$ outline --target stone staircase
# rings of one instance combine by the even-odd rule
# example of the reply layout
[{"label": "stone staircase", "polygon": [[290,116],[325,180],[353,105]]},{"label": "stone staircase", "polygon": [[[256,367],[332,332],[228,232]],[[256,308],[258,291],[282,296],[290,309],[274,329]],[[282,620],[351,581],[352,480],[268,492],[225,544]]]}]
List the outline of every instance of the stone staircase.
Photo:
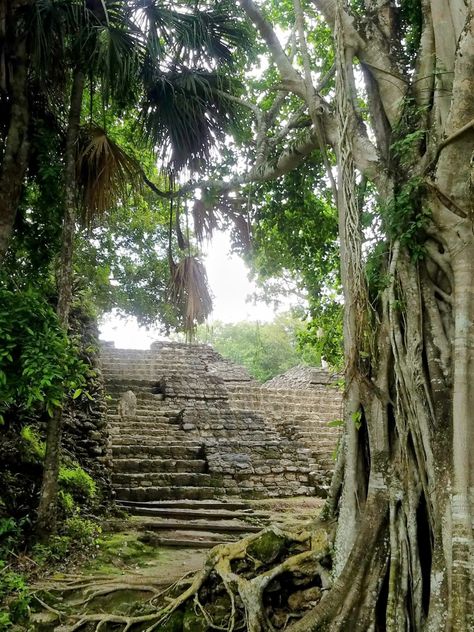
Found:
[{"label": "stone staircase", "polygon": [[269,514],[260,512],[255,512],[247,503],[236,501],[187,500],[183,501],[164,501],[138,502],[123,501],[119,502],[119,506],[133,514],[135,527],[146,534],[141,540],[157,546],[201,548],[209,548],[221,543],[233,541],[250,533],[260,531],[269,521]]},{"label": "stone staircase", "polygon": [[149,501],[187,499],[200,500],[213,498],[225,492],[219,488],[220,477],[209,473],[202,442],[181,429],[179,421],[181,411],[164,405],[162,394],[151,394],[151,385],[134,385],[134,392],[137,398],[135,415],[128,417],[119,416],[118,409],[120,399],[118,389],[109,388],[108,419],[113,461],[112,482],[117,498],[126,501]]},{"label": "stone staircase", "polygon": [[278,498],[324,494],[334,463],[331,459],[338,433],[326,423],[339,416],[340,399],[326,384],[297,392],[292,388],[266,389],[251,379],[243,369],[225,361],[208,346],[173,343],[155,343],[149,351],[115,349],[106,343],[101,350],[102,368],[108,400],[107,424],[110,436],[112,460],[112,482],[118,503],[133,515],[138,527],[156,542],[169,543],[199,542],[204,546],[234,538],[261,528],[267,517],[253,512],[244,499]]},{"label": "stone staircase", "polygon": [[308,392],[285,388],[275,390],[264,387],[237,384],[229,386],[229,400],[232,407],[247,406],[271,419],[274,426],[280,435],[307,454],[311,467],[314,484],[319,495],[324,495],[328,489],[335,462],[334,457],[337,444],[336,438],[339,432],[332,423],[342,416],[341,401],[339,397],[332,399],[328,398],[326,388],[319,384],[313,385],[312,390]]}]

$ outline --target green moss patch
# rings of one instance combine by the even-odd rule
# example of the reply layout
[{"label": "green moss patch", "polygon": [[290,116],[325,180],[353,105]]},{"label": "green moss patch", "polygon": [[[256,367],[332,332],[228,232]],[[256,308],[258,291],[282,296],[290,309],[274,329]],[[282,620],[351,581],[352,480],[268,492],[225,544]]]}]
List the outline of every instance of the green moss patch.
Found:
[{"label": "green moss patch", "polygon": [[265,532],[247,548],[247,552],[250,556],[258,560],[264,564],[269,564],[278,558],[283,551],[285,544],[285,538],[272,532]]},{"label": "green moss patch", "polygon": [[97,544],[97,553],[94,559],[82,569],[86,573],[115,573],[120,572],[123,567],[130,567],[139,568],[149,565],[149,561],[164,561],[167,554],[162,550],[140,541],[140,533],[132,531],[118,533],[106,534],[99,538]]}]

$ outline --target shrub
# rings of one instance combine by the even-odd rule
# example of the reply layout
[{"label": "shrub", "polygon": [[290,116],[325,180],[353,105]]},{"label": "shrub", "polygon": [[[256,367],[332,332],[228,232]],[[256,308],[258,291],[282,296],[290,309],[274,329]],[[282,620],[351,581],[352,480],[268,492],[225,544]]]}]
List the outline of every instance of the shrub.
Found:
[{"label": "shrub", "polygon": [[86,547],[96,544],[97,538],[101,534],[101,529],[98,524],[91,520],[83,518],[79,515],[76,515],[66,520],[65,525],[65,534],[76,544]]},{"label": "shrub", "polygon": [[10,570],[4,565],[4,562],[0,562],[0,632],[25,619],[29,612],[29,606],[30,598],[24,577],[20,574]]},{"label": "shrub", "polygon": [[73,514],[76,508],[76,503],[75,505],[74,499],[71,493],[60,489],[58,493],[58,498],[59,506],[62,511],[64,515],[69,516]]},{"label": "shrub", "polygon": [[16,549],[21,541],[22,537],[22,525],[11,517],[4,517],[0,519],[0,562],[8,557],[12,550]]},{"label": "shrub", "polygon": [[49,565],[54,562],[58,562],[64,559],[69,552],[71,543],[71,541],[69,537],[65,535],[57,535],[49,538],[47,545],[38,543],[33,546],[32,553],[33,558],[39,566],[44,566]]},{"label": "shrub", "polygon": [[60,325],[56,313],[39,289],[30,287],[13,291],[0,287],[0,424],[12,416],[16,419],[26,414],[42,412],[52,415],[55,408],[61,407],[67,394],[85,386],[90,369],[79,357],[76,349]]},{"label": "shrub", "polygon": [[34,462],[41,462],[44,460],[46,449],[46,443],[40,439],[38,432],[31,426],[27,425],[22,428],[21,433],[21,437],[23,441],[23,451],[26,458]]},{"label": "shrub", "polygon": [[59,473],[59,483],[61,488],[72,495],[73,498],[77,500],[92,500],[96,494],[96,484],[92,477],[80,467],[76,465],[72,467],[61,466]]}]

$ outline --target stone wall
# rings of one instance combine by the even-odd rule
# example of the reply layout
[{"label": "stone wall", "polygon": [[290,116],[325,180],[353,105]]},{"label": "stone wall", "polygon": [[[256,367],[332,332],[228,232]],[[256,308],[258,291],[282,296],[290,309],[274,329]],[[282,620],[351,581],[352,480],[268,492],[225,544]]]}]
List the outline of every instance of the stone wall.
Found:
[{"label": "stone wall", "polygon": [[87,389],[91,399],[84,394],[70,403],[64,417],[63,448],[93,477],[98,487],[101,498],[107,500],[111,494],[111,481],[110,474],[112,465],[106,415],[107,410],[101,369],[99,336],[96,321],[79,310],[74,310],[71,316],[71,321],[73,333],[80,342],[81,359],[92,368],[93,373],[88,380]]},{"label": "stone wall", "polygon": [[[142,430],[151,437],[162,437],[162,442],[169,441],[201,445],[201,453],[206,462],[206,474],[200,476],[215,487],[215,495],[237,495],[245,497],[276,497],[323,493],[328,484],[334,463],[332,456],[338,439],[338,430],[327,426],[327,422],[340,417],[341,395],[326,372],[322,374],[326,380],[315,384],[301,384],[296,388],[289,388],[288,383],[279,382],[286,388],[261,385],[250,377],[246,370],[224,359],[209,346],[159,342],[146,351],[114,349],[109,343],[102,346],[102,360],[107,393],[111,396],[109,415],[112,428],[112,440],[123,445],[126,435],[146,449],[146,436],[139,437]],[[138,409],[135,416],[119,417],[117,407],[124,392],[130,390],[136,394]],[[148,475],[131,477],[123,473],[117,475],[117,481],[134,481],[143,486],[155,479],[150,471]],[[155,430],[151,419],[157,419]]]}]

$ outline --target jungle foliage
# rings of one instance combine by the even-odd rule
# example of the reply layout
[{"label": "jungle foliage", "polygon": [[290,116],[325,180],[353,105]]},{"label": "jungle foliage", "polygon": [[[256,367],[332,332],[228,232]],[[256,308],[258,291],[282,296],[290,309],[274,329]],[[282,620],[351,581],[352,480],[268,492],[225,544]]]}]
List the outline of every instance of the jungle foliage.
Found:
[{"label": "jungle foliage", "polygon": [[244,366],[255,379],[264,382],[278,375],[299,364],[306,364],[319,367],[322,359],[314,345],[306,342],[307,328],[302,320],[302,314],[294,313],[284,313],[276,316],[272,322],[252,322],[246,321],[232,324],[219,322],[214,322],[210,325],[201,325],[196,332],[196,341],[209,344],[224,357],[230,359],[237,364]]},{"label": "jungle foliage", "polygon": [[[277,628],[295,632],[362,630],[468,630],[474,628],[473,441],[474,392],[470,385],[473,362],[474,291],[472,286],[474,255],[472,158],[474,138],[474,11],[469,0],[309,0],[292,0],[168,6],[159,2],[79,2],[15,0],[4,11],[0,84],[1,132],[4,148],[0,168],[0,249],[13,274],[16,251],[24,271],[35,270],[32,247],[39,234],[50,235],[54,248],[43,282],[57,274],[59,324],[67,324],[73,286],[73,243],[77,241],[81,210],[90,226],[140,180],[169,205],[167,259],[180,318],[190,330],[210,306],[202,269],[186,227],[186,210],[191,207],[198,238],[222,224],[234,224],[236,241],[265,276],[283,272],[307,287],[313,312],[339,325],[341,298],[346,392],[344,433],[324,514],[312,534],[271,532],[289,545],[262,566],[252,554],[254,538],[216,549],[185,591],[137,616],[118,616],[113,620],[125,630],[180,625],[189,614],[193,626],[215,627],[210,618],[216,598],[224,596],[228,604],[220,628],[258,632]],[[120,146],[103,117],[135,119],[143,145],[168,168],[164,186]],[[288,588],[303,578],[310,588],[321,588],[308,609],[291,610]],[[47,130],[46,140],[58,155],[47,170],[34,138]],[[75,629],[91,624],[98,629],[110,620],[106,615],[76,622]],[[210,150],[218,139],[226,143],[218,157]],[[93,162],[107,167],[94,175]]]}]

